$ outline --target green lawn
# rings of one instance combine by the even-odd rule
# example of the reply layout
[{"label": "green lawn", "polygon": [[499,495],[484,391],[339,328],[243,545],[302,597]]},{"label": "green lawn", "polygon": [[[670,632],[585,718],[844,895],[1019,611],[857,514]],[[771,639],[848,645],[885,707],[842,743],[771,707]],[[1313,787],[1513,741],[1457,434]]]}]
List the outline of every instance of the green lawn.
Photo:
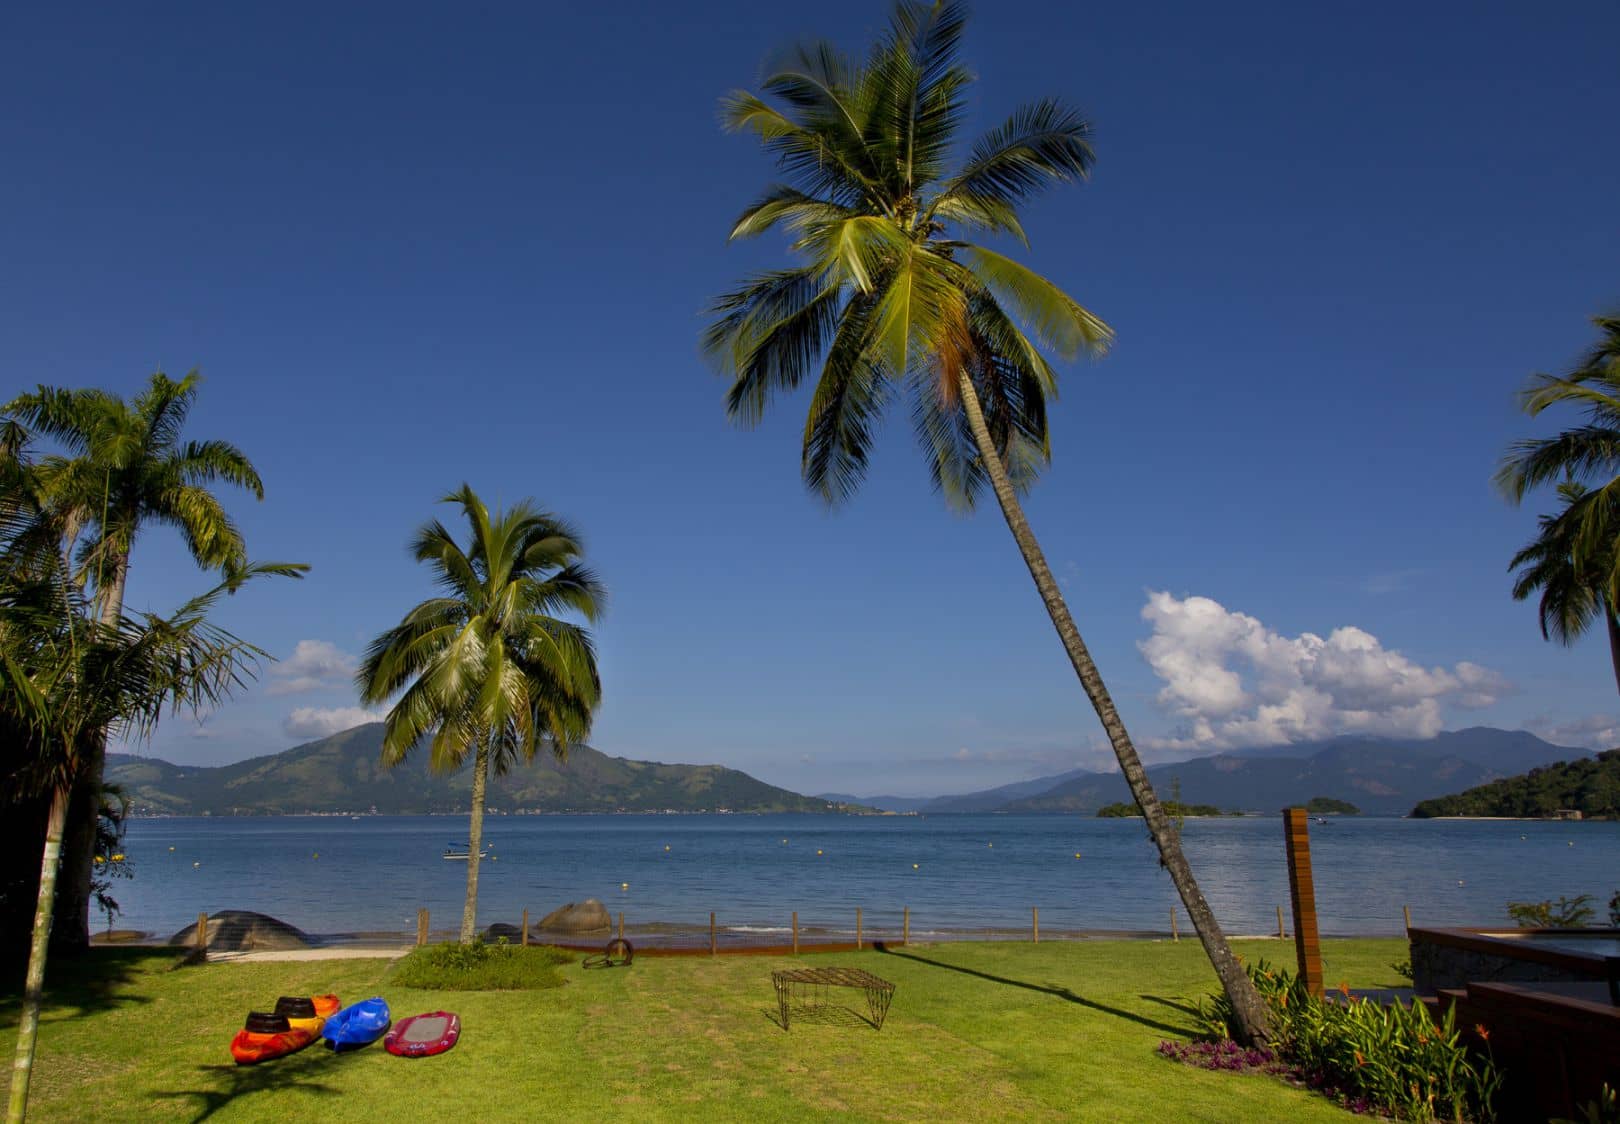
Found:
[{"label": "green lawn", "polygon": [[[156,950],[102,950],[55,981],[48,996],[30,1105],[36,1120],[298,1120],[354,1118],[373,1109],[389,1117],[483,1119],[744,1120],[1071,1120],[1240,1121],[1346,1119],[1348,1115],[1322,1099],[1269,1078],[1209,1073],[1171,1063],[1154,1053],[1159,1040],[1195,1033],[1194,1004],[1215,985],[1197,942],[961,943],[806,957],[639,958],[629,969],[587,971],[568,965],[564,987],[534,992],[429,993],[390,986],[384,960],[174,966],[172,955]],[[454,1051],[434,1059],[398,1060],[377,1046],[339,1057],[318,1048],[252,1068],[232,1065],[226,1046],[248,1008],[267,1008],[280,994],[338,993],[346,1003],[381,993],[398,1016],[443,1007],[461,1013],[464,1033]],[[819,964],[860,966],[897,984],[893,1005],[881,1033],[853,1020],[777,1024],[771,969]],[[1399,986],[1389,962],[1406,958],[1403,940],[1324,941],[1327,980],[1359,986]],[[1237,942],[1241,956],[1291,963],[1293,945],[1273,940]],[[0,1002],[0,1029],[10,1047],[18,1013],[14,995]]]}]

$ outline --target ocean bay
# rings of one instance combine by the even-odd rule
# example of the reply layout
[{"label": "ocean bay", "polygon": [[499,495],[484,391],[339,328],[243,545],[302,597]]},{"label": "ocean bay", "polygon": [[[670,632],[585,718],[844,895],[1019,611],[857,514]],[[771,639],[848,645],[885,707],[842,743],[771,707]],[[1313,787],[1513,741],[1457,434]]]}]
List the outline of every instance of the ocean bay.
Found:
[{"label": "ocean bay", "polygon": [[[480,865],[479,925],[538,917],[567,902],[597,897],[635,932],[706,925],[710,910],[733,939],[785,930],[795,910],[805,931],[850,932],[859,906],[868,932],[898,931],[902,908],[910,908],[913,937],[1028,932],[1032,908],[1039,907],[1042,937],[1093,932],[1165,932],[1175,908],[1183,935],[1191,930],[1140,821],[1048,815],[825,816],[787,815],[499,815],[486,820],[487,859]],[[165,937],[204,912],[241,908],[268,913],[316,934],[414,932],[418,908],[428,908],[437,930],[460,919],[466,864],[441,858],[447,844],[465,839],[465,817],[439,816],[142,818],[130,821],[125,846],[135,877],[111,884],[123,910],[113,925]],[[1321,930],[1330,935],[1395,934],[1405,905],[1417,923],[1432,925],[1509,925],[1506,902],[1591,894],[1598,913],[1620,885],[1620,823],[1334,817],[1311,828]],[[1288,904],[1281,821],[1275,817],[1187,819],[1182,839],[1205,894],[1229,934],[1274,933],[1277,907]]]}]

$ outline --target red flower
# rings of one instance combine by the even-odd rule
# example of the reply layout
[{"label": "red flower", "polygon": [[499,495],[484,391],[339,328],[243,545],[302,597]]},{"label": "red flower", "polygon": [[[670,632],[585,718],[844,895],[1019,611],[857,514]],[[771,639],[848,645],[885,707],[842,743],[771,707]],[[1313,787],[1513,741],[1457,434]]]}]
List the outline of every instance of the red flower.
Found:
[{"label": "red flower", "polygon": [[1477,1023],[1474,1028],[1477,1035],[1483,1040],[1488,1042],[1490,1035],[1489,1029],[1483,1023]]}]

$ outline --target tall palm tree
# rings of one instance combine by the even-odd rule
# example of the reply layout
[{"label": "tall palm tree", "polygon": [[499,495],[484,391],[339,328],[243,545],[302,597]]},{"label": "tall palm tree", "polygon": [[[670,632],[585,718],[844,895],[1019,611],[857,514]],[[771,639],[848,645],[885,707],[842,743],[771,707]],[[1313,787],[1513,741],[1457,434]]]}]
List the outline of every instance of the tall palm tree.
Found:
[{"label": "tall palm tree", "polygon": [[[113,628],[121,618],[133,547],[141,532],[154,524],[177,528],[197,564],[211,570],[242,564],[246,557],[242,536],[209,487],[221,482],[243,488],[262,501],[264,488],[256,469],[239,449],[224,441],[182,441],[183,429],[196,398],[200,375],[195,370],[176,382],[158,371],[132,402],[98,389],[61,389],[41,385],[0,408],[9,422],[28,432],[53,439],[65,453],[40,458],[36,470],[40,492],[73,560],[75,581],[91,590],[91,603],[102,624]],[[105,731],[85,729],[89,744],[70,808],[64,900],[57,942],[69,948],[88,944],[92,860],[106,745]]]},{"label": "tall palm tree", "polygon": [[12,564],[10,556],[0,568],[0,726],[27,734],[24,744],[7,746],[14,755],[0,779],[0,803],[44,797],[49,803],[29,957],[7,1115],[9,1122],[21,1122],[25,1116],[63,842],[71,798],[88,766],[84,753],[97,730],[138,738],[150,733],[165,706],[200,714],[240,686],[265,653],[209,623],[208,612],[220,595],[235,592],[244,582],[266,574],[300,576],[305,567],[279,564],[235,565],[222,583],[166,618],[148,615],[109,622],[92,615],[64,565]]},{"label": "tall palm tree", "polygon": [[1018,206],[1053,184],[1084,179],[1093,163],[1089,124],[1079,113],[1051,99],[1024,106],[973,144],[959,167],[951,161],[971,76],[958,57],[966,10],[960,3],[899,0],[888,31],[862,63],[821,42],[791,48],[763,84],[764,96],[738,90],[722,100],[723,123],[731,130],[752,132],[775,157],[784,177],[744,210],[731,231],[733,240],[785,228],[798,262],[791,268],[762,273],[716,301],[704,345],[730,380],[727,414],[741,424],[757,423],[773,395],[815,382],[803,437],[802,472],[808,486],[830,504],[848,498],[863,479],[877,424],[891,399],[905,396],[935,484],[955,506],[968,508],[988,481],[1085,692],[1101,721],[1166,866],[1238,1017],[1240,1035],[1254,1041],[1267,1033],[1264,1008],[1206,904],[1119,714],[1061,596],[1017,498],[1050,459],[1046,401],[1057,392],[1057,377],[1042,347],[1066,359],[1105,348],[1111,330],[1050,280],[967,236],[1009,236],[1027,245]]},{"label": "tall palm tree", "polygon": [[1509,567],[1519,569],[1512,592],[1515,600],[1524,600],[1541,590],[1538,613],[1543,638],[1571,646],[1599,617],[1605,622],[1616,685],[1620,691],[1620,622],[1609,594],[1608,576],[1612,569],[1611,550],[1590,558],[1578,549],[1580,504],[1588,490],[1578,482],[1564,482],[1557,491],[1566,504],[1561,512],[1539,518],[1540,535],[1516,554]]},{"label": "tall palm tree", "polygon": [[1601,584],[1609,605],[1620,605],[1620,491],[1620,314],[1592,318],[1600,339],[1584,353],[1568,375],[1536,374],[1519,397],[1523,412],[1534,418],[1553,406],[1571,406],[1584,411],[1587,422],[1548,438],[1523,440],[1510,447],[1494,478],[1499,489],[1516,504],[1538,486],[1571,482],[1586,486],[1580,494],[1567,497],[1567,508],[1557,517],[1584,576]]},{"label": "tall palm tree", "polygon": [[465,549],[438,520],[424,525],[411,546],[415,558],[431,567],[442,594],[416,605],[399,624],[374,639],[355,678],[364,702],[378,705],[399,694],[385,720],[382,763],[394,767],[431,734],[431,764],[437,771],[455,771],[473,756],[467,885],[460,940],[468,944],[476,939],[476,902],[487,783],[491,768],[502,774],[520,760],[529,761],[544,742],[559,760],[587,734],[601,692],[592,641],[587,629],[551,614],[571,612],[595,622],[606,599],[599,581],[579,560],[584,552],[578,535],[567,523],[523,500],[495,517],[467,484],[441,501],[459,505],[471,532]]}]

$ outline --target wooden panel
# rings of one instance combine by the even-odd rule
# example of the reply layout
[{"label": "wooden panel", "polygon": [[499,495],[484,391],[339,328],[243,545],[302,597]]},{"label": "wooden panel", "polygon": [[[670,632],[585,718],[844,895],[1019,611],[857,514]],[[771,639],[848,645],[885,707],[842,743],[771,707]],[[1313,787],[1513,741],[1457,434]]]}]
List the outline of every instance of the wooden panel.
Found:
[{"label": "wooden panel", "polygon": [[1287,808],[1283,814],[1290,890],[1299,973],[1311,994],[1321,997],[1323,990],[1322,967],[1308,829],[1308,816],[1304,808]]}]

